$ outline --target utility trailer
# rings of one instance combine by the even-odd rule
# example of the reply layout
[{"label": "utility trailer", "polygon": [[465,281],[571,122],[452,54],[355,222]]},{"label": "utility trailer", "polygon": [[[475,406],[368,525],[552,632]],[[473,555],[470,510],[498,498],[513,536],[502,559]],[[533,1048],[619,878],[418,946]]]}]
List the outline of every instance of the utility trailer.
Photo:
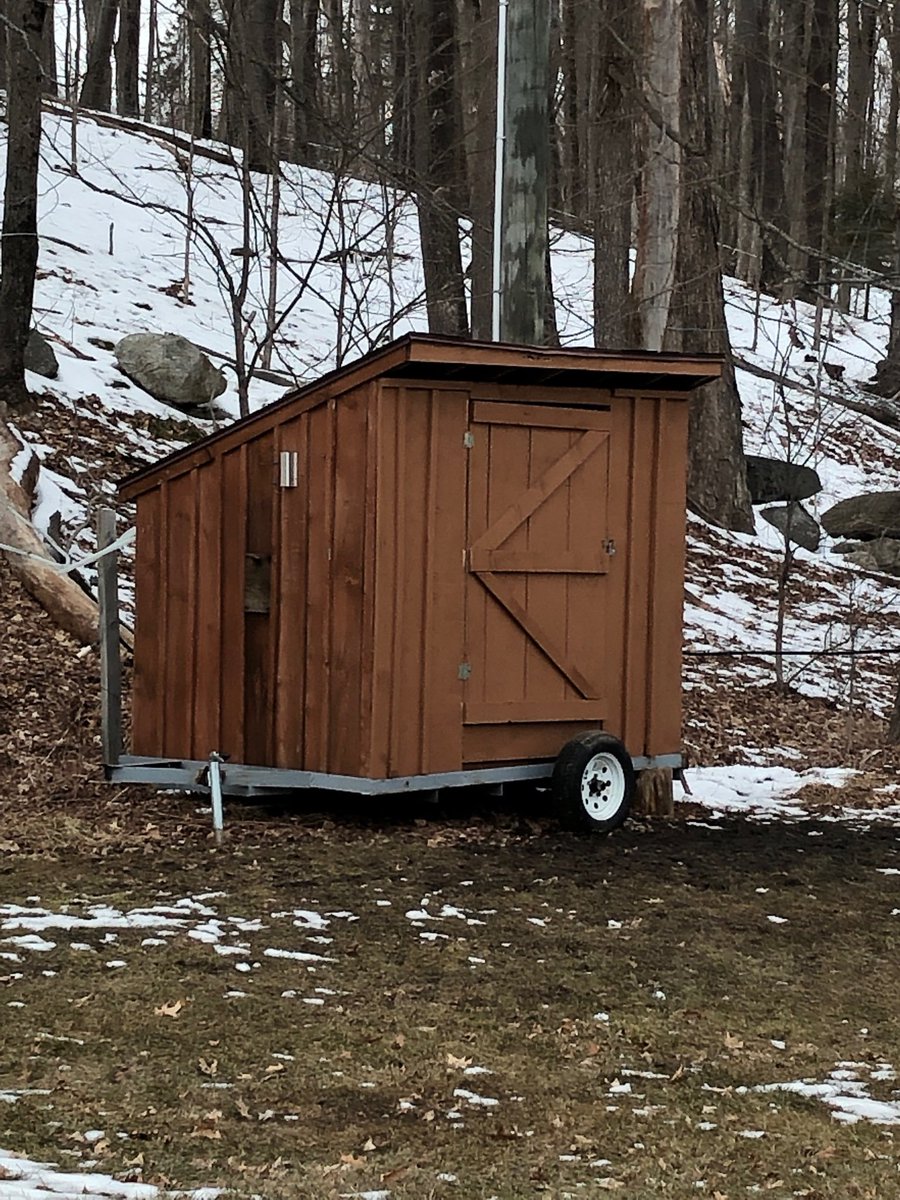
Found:
[{"label": "utility trailer", "polygon": [[[554,803],[572,824],[605,832],[625,820],[639,771],[681,767],[681,659],[688,409],[694,389],[721,375],[721,361],[713,356],[534,348],[411,334],[125,479],[120,500],[136,503],[136,615],[131,753],[123,755],[114,732],[106,737],[106,771],[111,781],[250,795],[313,788],[371,795],[552,778]],[[115,620],[107,602],[107,642]]]}]

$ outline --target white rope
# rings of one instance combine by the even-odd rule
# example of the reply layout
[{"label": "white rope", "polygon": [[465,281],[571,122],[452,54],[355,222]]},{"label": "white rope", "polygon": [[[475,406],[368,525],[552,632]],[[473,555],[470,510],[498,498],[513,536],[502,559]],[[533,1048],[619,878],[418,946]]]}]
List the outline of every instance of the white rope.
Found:
[{"label": "white rope", "polygon": [[120,551],[135,540],[136,529],[132,526],[105,548],[78,560],[70,560],[59,562],[20,548],[6,544],[0,542],[0,551],[16,554],[40,562],[45,566],[61,574],[67,574],[93,564],[108,555]]}]

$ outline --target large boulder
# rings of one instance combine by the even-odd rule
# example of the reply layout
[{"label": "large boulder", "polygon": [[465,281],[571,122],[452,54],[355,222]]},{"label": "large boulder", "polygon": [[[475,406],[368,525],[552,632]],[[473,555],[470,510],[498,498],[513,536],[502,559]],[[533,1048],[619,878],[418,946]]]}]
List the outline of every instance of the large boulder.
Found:
[{"label": "large boulder", "polygon": [[886,491],[853,497],[840,502],[821,515],[821,523],[830,536],[866,541],[882,538],[900,538],[900,491]]},{"label": "large boulder", "polygon": [[226,390],[226,380],[221,371],[215,367],[201,350],[180,335],[143,333],[128,335],[115,345],[115,354],[119,366],[125,375],[157,399],[182,408],[209,404]]},{"label": "large boulder", "polygon": [[760,456],[746,455],[748,486],[753,504],[799,501],[809,498],[819,492],[822,486],[817,472],[808,466],[786,462],[782,460]]},{"label": "large boulder", "polygon": [[900,576],[900,540],[888,537],[857,544],[855,548],[845,552],[845,559],[867,570]]},{"label": "large boulder", "polygon": [[49,379],[55,379],[59,373],[59,365],[55,354],[49,343],[36,329],[32,329],[25,348],[24,363],[26,369]]},{"label": "large boulder", "polygon": [[762,509],[760,514],[762,518],[781,532],[793,544],[813,552],[817,551],[820,543],[820,528],[815,519],[797,501],[781,506],[775,506]]}]

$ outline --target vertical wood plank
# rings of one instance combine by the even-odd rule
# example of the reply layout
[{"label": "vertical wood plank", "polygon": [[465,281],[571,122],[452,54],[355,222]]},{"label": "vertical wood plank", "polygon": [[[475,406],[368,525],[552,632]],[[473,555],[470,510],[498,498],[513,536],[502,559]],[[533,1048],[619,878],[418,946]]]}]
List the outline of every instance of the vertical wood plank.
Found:
[{"label": "vertical wood plank", "polygon": [[135,597],[136,603],[134,665],[132,700],[131,751],[137,755],[158,756],[163,754],[162,682],[160,675],[163,614],[160,532],[161,526],[161,487],[142,494],[137,500],[135,564]]},{"label": "vertical wood plank", "polygon": [[331,689],[329,709],[328,750],[329,771],[344,774],[357,774],[361,771],[363,602],[365,553],[365,527],[364,500],[367,462],[366,434],[368,389],[361,388],[344,397],[335,412],[334,512],[331,557],[332,600],[331,611]]},{"label": "vertical wood plank", "polygon": [[686,513],[685,490],[688,430],[688,405],[682,402],[661,400],[657,403],[654,447],[656,484],[652,517],[653,558],[649,602],[648,690],[646,752],[650,755],[677,752],[681,749],[683,610]]},{"label": "vertical wood plank", "polygon": [[166,722],[166,756],[189,759],[192,751],[194,680],[196,657],[194,622],[196,598],[196,564],[195,509],[197,468],[176,478],[166,484],[167,508],[165,559],[168,567],[165,589],[167,630],[165,637],[166,673],[165,696]]},{"label": "vertical wood plank", "polygon": [[280,447],[282,451],[292,451],[298,454],[298,486],[280,490],[277,554],[279,559],[279,591],[277,617],[277,650],[275,723],[275,761],[278,766],[301,769],[306,766],[303,747],[303,723],[306,649],[306,623],[304,617],[306,605],[308,521],[306,499],[308,464],[308,418],[302,416],[285,425],[281,431]]},{"label": "vertical wood plank", "polygon": [[[561,546],[567,549],[579,544],[573,525],[583,522],[590,528],[595,519],[593,509],[578,508],[573,512],[571,502],[571,479],[541,504],[507,544],[510,549],[520,549],[549,558]],[[554,630],[558,643],[567,651],[570,647],[570,631],[582,630],[586,622],[578,620],[579,611],[572,612],[575,601],[583,599],[570,591],[568,578],[563,575],[547,576],[525,575],[523,604],[544,630]],[[541,702],[561,700],[577,696],[574,690],[531,641],[526,639],[523,699]],[[526,486],[531,487],[551,464],[558,460],[581,436],[580,431],[533,429],[529,431],[529,471]],[[588,659],[596,652],[597,638],[593,642],[577,646],[577,660],[592,675]],[[591,592],[596,590],[595,580],[587,579],[583,604],[590,604]],[[597,621],[604,619],[598,610]]]},{"label": "vertical wood plank", "polygon": [[305,757],[310,770],[329,771],[328,756],[329,734],[332,589],[330,556],[333,538],[334,506],[334,413],[335,403],[330,401],[309,413],[309,455],[306,472],[309,525],[307,568],[308,587],[306,609],[306,682],[304,699]]},{"label": "vertical wood plank", "polygon": [[631,537],[632,462],[634,429],[634,400],[629,397],[614,400],[612,404],[607,503],[607,519],[608,535],[615,544],[617,554],[610,560],[606,589],[605,627],[609,632],[603,643],[603,653],[609,681],[607,715],[604,719],[604,727],[616,736],[625,737],[627,690],[625,682],[629,612],[630,565],[632,552]]},{"label": "vertical wood plank", "polygon": [[459,677],[459,665],[463,658],[464,638],[466,519],[466,455],[464,436],[468,423],[468,406],[466,393],[434,391],[431,398],[428,483],[424,504],[427,512],[424,574],[427,581],[424,618],[419,769],[425,774],[462,769],[463,683]]},{"label": "vertical wood plank", "polygon": [[396,571],[395,560],[399,541],[396,506],[397,488],[397,430],[399,399],[399,389],[384,382],[379,384],[374,419],[375,497],[374,561],[373,666],[368,764],[371,777],[388,777],[389,771],[393,702],[396,617],[395,591]]},{"label": "vertical wood plank", "polygon": [[[119,603],[117,579],[117,551],[112,551],[98,560],[98,595],[100,616],[101,727],[104,763],[110,765],[118,763],[122,750],[122,708]],[[116,517],[113,510],[104,506],[97,511],[97,548],[101,551],[112,545],[116,538]]]},{"label": "vertical wood plank", "polygon": [[[465,626],[465,659],[470,664],[477,664],[478,668],[465,683],[463,691],[465,704],[485,704],[488,698],[488,673],[487,669],[488,649],[488,604],[492,603],[486,591],[476,579],[470,575],[466,565]],[[472,438],[472,446],[467,452],[467,523],[466,542],[467,548],[481,536],[489,526],[489,493],[488,486],[491,442],[488,426],[470,420],[469,428]]]},{"label": "vertical wood plank", "polygon": [[430,391],[416,388],[401,388],[399,393],[396,458],[397,463],[395,509],[397,516],[397,537],[395,559],[395,579],[394,678],[390,760],[390,775],[409,775],[421,773],[421,700],[424,626],[426,516],[424,498],[427,494],[429,465]]},{"label": "vertical wood plank", "polygon": [[197,471],[197,575],[195,628],[197,661],[195,674],[193,707],[194,711],[193,758],[204,759],[213,751],[220,751],[222,742],[221,717],[221,684],[222,600],[222,566],[221,457]]},{"label": "vertical wood plank", "polygon": [[374,700],[376,617],[376,558],[378,469],[377,446],[377,419],[380,395],[378,381],[372,381],[365,386],[365,476],[362,503],[363,537],[363,585],[361,601],[360,696],[361,715],[359,773],[366,777],[373,777],[372,758],[372,743],[374,719]]},{"label": "vertical wood plank", "polygon": [[[269,766],[272,761],[272,689],[270,642],[272,612],[245,612],[244,617],[244,750],[246,763]],[[273,554],[273,517],[276,463],[273,456],[274,436],[271,430],[247,444],[246,451],[247,502],[246,507],[246,554],[271,559]],[[269,605],[272,603],[272,577],[270,573]]]},{"label": "vertical wood plank", "polygon": [[221,490],[221,619],[220,670],[221,752],[238,762],[244,761],[244,597],[246,540],[246,446],[242,445],[223,456],[219,473]]},{"label": "vertical wood plank", "polygon": [[628,531],[626,541],[628,555],[624,634],[625,655],[622,674],[623,696],[623,725],[620,735],[631,754],[638,755],[645,753],[647,697],[648,606],[651,554],[650,533],[654,498],[654,417],[655,401],[640,397],[633,400],[630,457]]}]

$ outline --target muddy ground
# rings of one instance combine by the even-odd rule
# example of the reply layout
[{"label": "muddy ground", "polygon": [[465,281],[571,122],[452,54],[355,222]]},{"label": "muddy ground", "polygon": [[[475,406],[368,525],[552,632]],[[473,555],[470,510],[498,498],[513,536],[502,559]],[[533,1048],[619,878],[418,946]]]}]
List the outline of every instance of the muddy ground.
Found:
[{"label": "muddy ground", "polygon": [[394,1197],[657,1196],[900,1197],[897,1150],[900,1125],[839,1119],[821,1098],[758,1086],[852,1075],[850,1091],[899,1110],[900,840],[892,824],[856,829],[835,822],[632,825],[608,840],[564,834],[539,811],[468,798],[427,816],[405,806],[389,812],[232,809],[230,844],[215,851],[193,800],[148,800],[146,840],[121,846],[8,853],[0,866],[1,940],[0,979],[0,1146],[39,1159],[169,1186],[219,1185],[266,1197],[337,1197],[380,1190]]}]

